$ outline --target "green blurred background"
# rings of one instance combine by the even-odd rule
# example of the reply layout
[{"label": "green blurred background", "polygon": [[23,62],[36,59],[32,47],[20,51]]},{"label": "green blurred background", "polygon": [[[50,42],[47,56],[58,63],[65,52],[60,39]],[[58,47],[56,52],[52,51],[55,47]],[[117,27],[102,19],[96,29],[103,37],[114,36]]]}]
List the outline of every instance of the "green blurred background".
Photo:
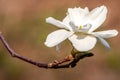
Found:
[{"label": "green blurred background", "polygon": [[[48,48],[44,45],[44,41],[45,41],[47,35],[51,32],[58,29],[54,26],[46,23],[44,19],[50,16],[54,17],[57,19],[62,20],[66,15],[67,8],[72,7],[79,7],[79,6],[83,8],[87,6],[91,9],[90,10],[98,6],[105,5],[108,7],[108,14],[106,22],[98,29],[100,30],[117,29],[120,33],[120,10],[119,8],[120,4],[120,0],[0,0],[0,30],[12,48],[18,53],[26,57],[37,61],[50,62],[54,60],[55,59],[59,59],[63,58],[69,54],[72,48],[69,42],[65,41],[62,45],[61,52],[59,53],[55,51],[55,48]],[[27,63],[15,58],[11,57],[8,53],[8,52],[4,47],[0,41],[0,80],[120,80],[120,46],[119,44],[120,38],[119,34],[117,37],[111,38],[107,40],[110,43],[111,49],[110,51],[107,51],[103,45],[99,43],[97,43],[96,47],[91,51],[96,55],[90,58],[87,58],[79,62],[77,66],[75,68],[63,69],[45,69],[39,68]]]}]

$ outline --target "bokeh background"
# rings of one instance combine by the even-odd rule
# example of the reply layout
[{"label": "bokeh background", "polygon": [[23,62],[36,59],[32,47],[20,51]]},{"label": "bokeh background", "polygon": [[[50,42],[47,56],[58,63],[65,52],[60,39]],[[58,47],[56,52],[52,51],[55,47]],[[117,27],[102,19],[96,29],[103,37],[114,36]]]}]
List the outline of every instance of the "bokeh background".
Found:
[{"label": "bokeh background", "polygon": [[[57,19],[62,20],[66,15],[67,8],[72,7],[79,7],[79,6],[83,8],[87,6],[92,10],[94,8],[98,6],[105,5],[107,6],[108,10],[108,14],[107,19],[103,25],[97,30],[101,30],[116,29],[120,32],[120,4],[120,0],[0,0],[0,30],[10,45],[15,51],[21,55],[34,60],[39,61],[46,62],[50,62],[54,60],[55,59],[61,59],[70,54],[70,52],[72,48],[70,44],[67,40],[63,43],[62,42],[61,52],[59,53],[54,49],[56,48],[48,48],[44,45],[44,41],[45,41],[47,35],[51,32],[58,29],[54,26],[49,24],[46,24],[45,19],[46,18],[50,16],[54,17]],[[111,39],[106,40],[110,43],[111,49],[110,51],[107,51],[103,45],[99,43],[97,43],[96,47],[92,50],[90,51],[95,54],[94,56],[90,58],[86,58],[83,60],[81,60],[75,68],[63,69],[42,69],[12,57],[8,54],[8,52],[4,47],[2,43],[0,41],[0,80],[120,80],[120,44],[119,46],[120,41],[120,37],[119,35]]]}]

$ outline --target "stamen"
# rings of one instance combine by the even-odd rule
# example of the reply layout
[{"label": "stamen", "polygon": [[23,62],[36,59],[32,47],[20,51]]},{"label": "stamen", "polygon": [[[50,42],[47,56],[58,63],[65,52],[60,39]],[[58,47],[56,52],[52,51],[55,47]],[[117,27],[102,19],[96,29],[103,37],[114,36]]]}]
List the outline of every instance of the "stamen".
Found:
[{"label": "stamen", "polygon": [[80,30],[84,27],[80,25],[78,29]]}]

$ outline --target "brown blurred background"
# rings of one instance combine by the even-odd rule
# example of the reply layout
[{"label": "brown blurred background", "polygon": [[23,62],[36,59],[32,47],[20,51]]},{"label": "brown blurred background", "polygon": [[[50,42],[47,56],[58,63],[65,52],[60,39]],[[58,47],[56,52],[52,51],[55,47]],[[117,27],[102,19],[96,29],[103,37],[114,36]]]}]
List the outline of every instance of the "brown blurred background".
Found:
[{"label": "brown blurred background", "polygon": [[[55,48],[47,48],[44,44],[46,37],[49,33],[57,29],[59,29],[54,26],[49,24],[47,24],[44,19],[50,16],[54,17],[57,19],[61,20],[65,17],[67,9],[67,8],[72,7],[79,7],[79,6],[83,8],[87,6],[91,9],[90,10],[98,6],[105,5],[107,6],[108,10],[108,14],[106,22],[98,29],[100,30],[117,29],[120,33],[120,4],[120,0],[0,0],[0,30],[3,34],[13,49],[20,54],[28,58],[30,58],[37,61],[50,62],[54,60],[55,59],[60,59],[68,55],[70,52],[72,48],[69,43],[70,42],[66,41],[62,44],[61,52],[59,53],[55,51]],[[8,54],[8,52],[4,47],[0,41],[0,80],[120,80],[120,46],[119,44],[120,38],[119,34],[117,37],[111,38],[107,40],[111,46],[111,50],[107,51],[103,45],[99,43],[97,43],[96,47],[91,51],[96,55],[90,58],[87,58],[79,62],[77,66],[75,68],[63,69],[42,69],[12,57]]]}]

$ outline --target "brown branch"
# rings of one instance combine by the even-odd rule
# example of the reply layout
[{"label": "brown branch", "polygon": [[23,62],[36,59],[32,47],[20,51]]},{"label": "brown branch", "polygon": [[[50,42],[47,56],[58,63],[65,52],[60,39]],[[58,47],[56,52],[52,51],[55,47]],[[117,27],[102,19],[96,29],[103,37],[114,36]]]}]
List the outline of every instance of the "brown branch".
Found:
[{"label": "brown branch", "polygon": [[[54,62],[50,63],[46,64],[48,63],[37,62],[30,59],[24,57],[15,52],[9,45],[1,33],[0,34],[0,39],[3,44],[8,51],[11,56],[19,59],[31,64],[37,66],[41,68],[51,68],[55,69],[60,68],[64,68],[75,67],[77,62],[81,59],[85,58],[86,57],[90,57],[94,55],[92,53],[88,53],[80,55],[75,54],[74,56],[72,55],[70,55],[61,60],[57,61],[56,59]],[[70,62],[66,64],[62,64],[64,63],[66,63],[64,62]],[[84,53],[83,51],[82,53]]]}]

